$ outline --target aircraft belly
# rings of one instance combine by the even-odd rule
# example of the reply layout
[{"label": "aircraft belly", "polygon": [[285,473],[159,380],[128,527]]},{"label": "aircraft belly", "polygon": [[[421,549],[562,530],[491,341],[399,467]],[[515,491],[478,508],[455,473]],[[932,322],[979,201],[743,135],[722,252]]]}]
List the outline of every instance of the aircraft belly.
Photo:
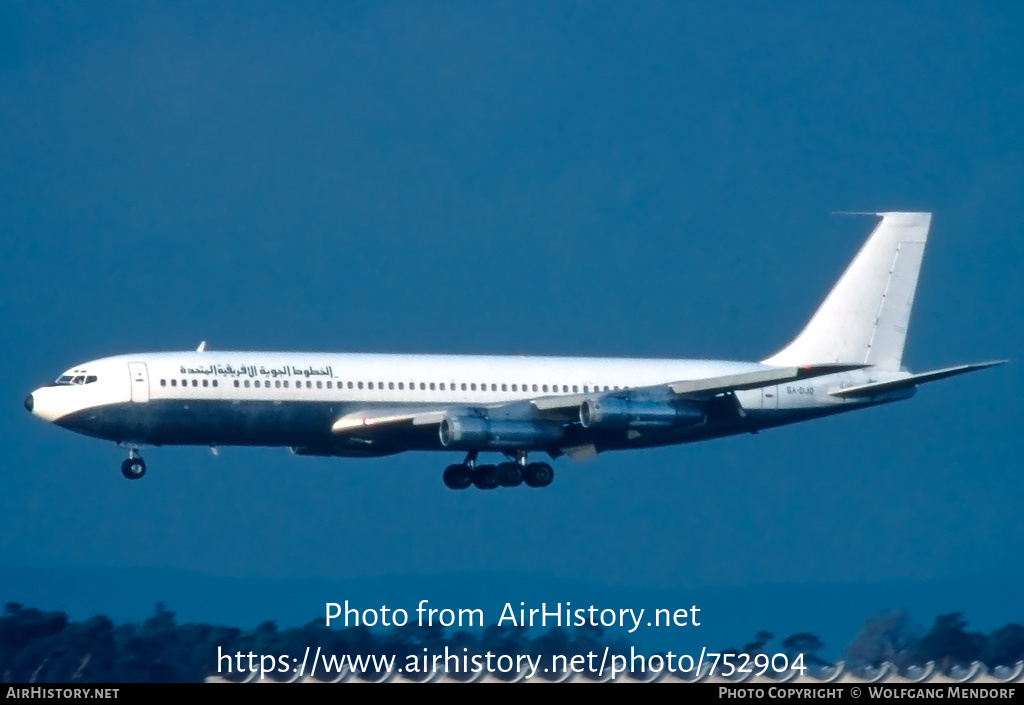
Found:
[{"label": "aircraft belly", "polygon": [[330,431],[331,424],[345,406],[337,403],[218,400],[177,400],[151,400],[145,404],[121,403],[81,410],[60,419],[60,425],[83,434],[115,441],[151,444],[288,446],[328,444],[334,440]]}]

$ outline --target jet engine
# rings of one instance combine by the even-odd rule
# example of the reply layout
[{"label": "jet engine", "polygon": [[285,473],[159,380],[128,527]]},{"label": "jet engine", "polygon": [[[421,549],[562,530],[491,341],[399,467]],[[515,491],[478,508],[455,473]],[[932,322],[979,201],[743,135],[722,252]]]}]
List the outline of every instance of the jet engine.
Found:
[{"label": "jet engine", "polygon": [[579,414],[581,423],[584,428],[605,428],[609,429],[642,428],[668,428],[693,425],[700,423],[705,419],[705,414],[698,406],[685,403],[671,403],[665,400],[633,395],[611,396],[585,400],[581,405]]},{"label": "jet engine", "polygon": [[562,425],[515,419],[492,419],[485,416],[446,416],[439,426],[439,437],[442,445],[447,448],[462,449],[478,449],[493,448],[498,449],[521,448],[525,449],[542,447],[560,440],[564,434]]}]

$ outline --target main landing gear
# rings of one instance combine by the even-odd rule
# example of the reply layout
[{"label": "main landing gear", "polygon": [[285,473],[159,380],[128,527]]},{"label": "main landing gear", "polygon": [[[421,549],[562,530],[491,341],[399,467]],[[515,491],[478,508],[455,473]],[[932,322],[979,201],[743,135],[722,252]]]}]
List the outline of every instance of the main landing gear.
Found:
[{"label": "main landing gear", "polygon": [[137,449],[132,448],[129,452],[129,458],[124,461],[121,466],[122,475],[127,479],[132,480],[140,479],[146,473],[146,467],[145,463]]},{"label": "main landing gear", "polygon": [[527,463],[527,455],[525,451],[518,452],[515,461],[506,462],[496,465],[485,464],[481,465],[476,464],[477,451],[470,451],[464,463],[447,466],[442,477],[445,484],[450,489],[459,490],[468,488],[471,484],[479,489],[490,490],[499,487],[516,487],[524,482],[531,487],[546,487],[552,482],[554,475],[552,467],[546,463]]}]

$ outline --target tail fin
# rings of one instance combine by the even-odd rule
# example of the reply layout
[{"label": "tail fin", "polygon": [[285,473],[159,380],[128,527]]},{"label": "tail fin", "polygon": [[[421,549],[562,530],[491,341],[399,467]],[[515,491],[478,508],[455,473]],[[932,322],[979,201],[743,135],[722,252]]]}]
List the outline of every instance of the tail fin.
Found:
[{"label": "tail fin", "polygon": [[763,362],[773,365],[798,365],[816,363],[863,363],[887,370],[899,370],[922,259],[931,221],[931,213],[889,212],[877,214],[881,220],[837,283],[800,334],[788,346]]}]

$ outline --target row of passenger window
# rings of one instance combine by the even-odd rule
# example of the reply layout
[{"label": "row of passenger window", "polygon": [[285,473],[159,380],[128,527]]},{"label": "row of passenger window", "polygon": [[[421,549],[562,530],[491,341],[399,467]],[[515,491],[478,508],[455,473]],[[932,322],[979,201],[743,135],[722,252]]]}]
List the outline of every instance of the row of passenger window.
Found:
[{"label": "row of passenger window", "polygon": [[[479,391],[503,391],[522,392],[563,393],[580,393],[580,385],[514,384],[480,383]],[[289,388],[289,380],[236,380],[232,381],[235,388],[272,388]],[[336,389],[344,389],[345,383],[348,389],[385,389],[385,382],[349,382],[337,382]],[[180,379],[180,387],[218,387],[218,380]],[[446,387],[446,383],[420,382],[418,388],[422,391],[446,391]],[[315,389],[334,389],[334,382],[319,380],[315,382]],[[179,387],[179,379],[160,379],[161,387]],[[478,384],[464,382],[457,386],[463,391],[478,391]],[[390,390],[405,390],[406,386],[404,382],[388,382],[386,388]],[[314,389],[314,381],[305,380],[305,389]],[[582,385],[582,392],[588,394],[591,390],[590,385]],[[449,383],[447,390],[457,391],[456,383]],[[618,390],[618,386],[611,387],[604,385],[603,391]],[[299,380],[293,385],[298,389],[303,388],[303,381]],[[414,391],[417,387],[416,383],[409,383],[408,388]],[[601,385],[594,385],[592,391],[601,391]]]},{"label": "row of passenger window", "polygon": [[[210,387],[208,386],[218,387],[218,380],[213,380],[203,379],[200,386],[200,380],[196,379],[191,379],[191,387]],[[183,378],[180,382],[180,386],[185,387],[189,386],[189,380]],[[178,379],[170,379],[169,386],[174,387],[178,386]],[[163,387],[168,386],[168,379],[161,379],[159,384]],[[236,386],[238,386],[236,381]]]}]

